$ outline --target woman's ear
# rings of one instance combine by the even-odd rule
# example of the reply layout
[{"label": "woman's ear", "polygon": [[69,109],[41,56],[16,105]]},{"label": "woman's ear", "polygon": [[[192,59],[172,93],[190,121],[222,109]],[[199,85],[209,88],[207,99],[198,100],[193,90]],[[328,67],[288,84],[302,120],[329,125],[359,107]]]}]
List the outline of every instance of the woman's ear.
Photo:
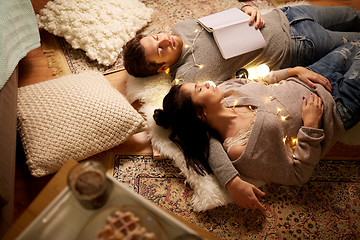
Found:
[{"label": "woman's ear", "polygon": [[198,110],[197,116],[200,120],[204,122],[205,120],[206,122],[206,112],[204,111],[205,112],[199,111]]}]

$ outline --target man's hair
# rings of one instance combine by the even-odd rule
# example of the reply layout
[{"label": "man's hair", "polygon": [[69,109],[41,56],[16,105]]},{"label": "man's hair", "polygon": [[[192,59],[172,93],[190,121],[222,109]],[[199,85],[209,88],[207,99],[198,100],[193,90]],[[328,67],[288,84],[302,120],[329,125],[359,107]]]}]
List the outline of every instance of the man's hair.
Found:
[{"label": "man's hair", "polygon": [[151,76],[157,74],[158,69],[165,63],[151,62],[147,60],[145,55],[145,51],[141,44],[140,45],[140,40],[145,36],[142,34],[137,34],[134,38],[127,42],[123,48],[123,52],[124,66],[128,73],[136,77],[144,77]]}]

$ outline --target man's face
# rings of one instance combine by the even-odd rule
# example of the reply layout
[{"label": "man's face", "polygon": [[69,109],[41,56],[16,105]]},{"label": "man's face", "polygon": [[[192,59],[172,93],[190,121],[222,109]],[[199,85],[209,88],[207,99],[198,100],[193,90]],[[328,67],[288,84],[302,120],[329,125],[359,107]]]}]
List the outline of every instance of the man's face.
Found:
[{"label": "man's face", "polygon": [[167,68],[176,63],[180,56],[182,51],[183,43],[182,39],[177,35],[173,35],[162,33],[158,34],[146,36],[140,40],[140,44],[141,44],[145,51],[145,55],[149,61],[159,63],[164,63],[163,67],[159,71],[159,72],[163,71]]}]

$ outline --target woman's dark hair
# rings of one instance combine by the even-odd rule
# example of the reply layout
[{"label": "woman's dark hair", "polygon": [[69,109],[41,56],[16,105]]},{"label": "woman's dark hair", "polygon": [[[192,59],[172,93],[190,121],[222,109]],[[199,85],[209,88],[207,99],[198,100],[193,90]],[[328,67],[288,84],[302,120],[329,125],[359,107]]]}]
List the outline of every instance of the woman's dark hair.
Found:
[{"label": "woman's dark hair", "polygon": [[144,49],[140,43],[140,40],[145,36],[141,34],[137,34],[135,37],[129,40],[123,48],[123,52],[124,66],[128,73],[136,77],[144,77],[151,76],[157,74],[158,69],[165,63],[150,62],[146,58]]},{"label": "woman's dark hair", "polygon": [[193,168],[198,174],[203,175],[207,173],[213,173],[208,162],[210,138],[213,133],[206,123],[199,119],[198,114],[202,114],[203,110],[202,106],[193,103],[190,94],[180,91],[181,85],[174,85],[165,97],[163,101],[163,109],[155,109],[153,117],[156,123],[156,124],[165,128],[170,128],[172,132],[169,137],[169,139],[178,145],[184,153],[187,166]]}]

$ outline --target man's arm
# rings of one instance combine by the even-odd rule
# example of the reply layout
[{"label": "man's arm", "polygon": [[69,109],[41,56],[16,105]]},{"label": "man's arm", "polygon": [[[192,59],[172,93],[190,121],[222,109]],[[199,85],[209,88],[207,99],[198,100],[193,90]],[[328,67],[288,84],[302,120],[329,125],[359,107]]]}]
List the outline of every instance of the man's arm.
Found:
[{"label": "man's arm", "polygon": [[255,29],[260,29],[264,27],[265,25],[265,21],[262,16],[260,11],[258,9],[251,6],[247,4],[242,3],[239,7],[242,11],[250,16],[249,25],[251,26],[255,21]]}]

